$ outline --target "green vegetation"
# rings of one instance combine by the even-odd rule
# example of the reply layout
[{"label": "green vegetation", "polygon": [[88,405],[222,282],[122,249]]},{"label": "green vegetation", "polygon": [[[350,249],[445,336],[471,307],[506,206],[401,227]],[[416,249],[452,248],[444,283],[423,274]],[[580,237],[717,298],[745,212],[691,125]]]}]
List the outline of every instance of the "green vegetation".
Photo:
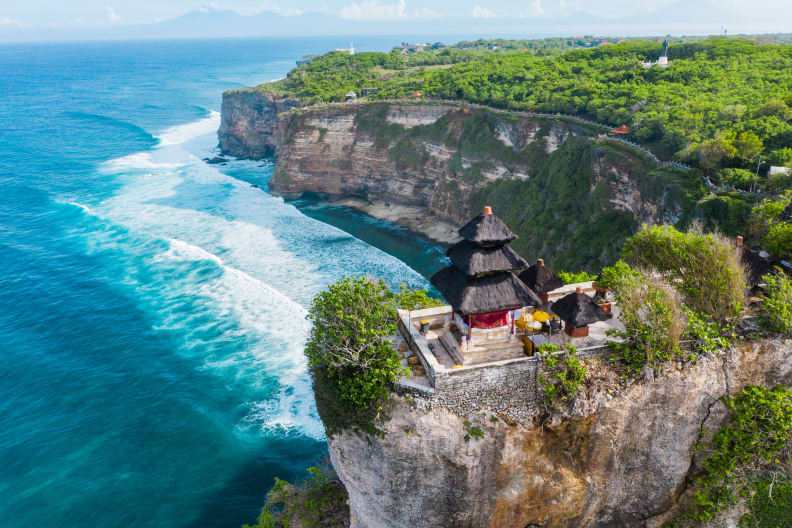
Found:
[{"label": "green vegetation", "polygon": [[285,80],[260,86],[259,90],[295,96],[307,101],[342,101],[349,90],[359,91],[364,85],[379,89],[373,98],[400,98],[419,90],[424,96],[461,100],[506,108],[587,116],[614,126],[625,124],[632,128],[631,138],[654,145],[658,151],[694,163],[711,174],[724,167],[755,169],[759,153],[772,160],[789,160],[788,148],[792,141],[792,97],[792,47],[761,44],[748,40],[714,38],[672,45],[669,54],[672,67],[645,69],[639,63],[656,59],[659,49],[658,42],[634,41],[589,49],[578,49],[550,56],[535,51],[542,47],[562,50],[580,45],[562,38],[553,43],[537,41],[500,43],[494,51],[463,42],[458,46],[403,55],[398,49],[388,53],[330,53],[292,71]]},{"label": "green vegetation", "polygon": [[[683,335],[683,339],[691,340],[695,349],[706,354],[711,354],[716,352],[729,346],[734,333],[729,327],[709,320],[705,314],[699,313],[683,305],[686,327]],[[696,359],[692,355],[689,359]]]},{"label": "green vegetation", "polygon": [[746,499],[750,513],[741,519],[740,526],[746,528],[781,528],[792,526],[792,477],[782,474],[765,477],[755,482]]},{"label": "green vegetation", "polygon": [[552,265],[557,268],[576,269],[592,272],[609,263],[617,256],[624,241],[638,227],[631,212],[614,210],[609,200],[608,179],[598,180],[592,169],[596,149],[591,143],[580,137],[569,137],[556,151],[548,156],[536,142],[527,148],[534,148],[529,155],[533,170],[528,181],[502,179],[490,183],[470,195],[469,215],[477,214],[486,204],[492,206],[497,215],[520,236],[512,245],[515,250],[530,260],[551,256],[542,254],[547,247],[553,247]]},{"label": "green vegetation", "polygon": [[736,317],[742,308],[746,286],[745,272],[740,260],[739,252],[732,241],[716,234],[706,234],[699,230],[683,233],[670,226],[660,226],[648,227],[644,225],[624,246],[623,257],[630,264],[659,273],[676,286],[692,307],[717,319]]},{"label": "green vegetation", "polygon": [[584,271],[578,272],[577,273],[561,271],[557,273],[564,283],[565,284],[573,284],[581,282],[592,281],[596,279],[596,276]]},{"label": "green vegetation", "polygon": [[792,335],[792,278],[780,273],[774,273],[763,277],[766,283],[766,289],[763,293],[763,315],[760,321],[765,327],[773,331],[788,335]]},{"label": "green vegetation", "polygon": [[425,291],[411,291],[403,286],[398,293],[391,292],[382,281],[374,282],[365,278],[345,277],[318,294],[312,301],[308,317],[313,324],[305,350],[312,378],[317,407],[329,438],[345,429],[376,435],[384,434],[377,426],[377,421],[386,418],[385,406],[391,385],[406,373],[391,342],[387,338],[396,332],[396,308],[414,309],[438,305],[440,302],[427,296]]},{"label": "green vegetation", "polygon": [[[377,89],[368,99],[410,98],[417,91],[426,97],[472,102],[505,109],[578,115],[613,126],[626,125],[632,130],[627,138],[645,145],[663,159],[673,158],[700,168],[716,186],[708,195],[701,183],[701,172],[680,173],[667,167],[657,168],[650,164],[633,170],[643,178],[642,193],[659,203],[669,201],[684,211],[678,226],[686,227],[694,216],[702,219],[705,227],[732,236],[744,234],[753,208],[762,198],[751,190],[775,196],[792,187],[792,173],[769,175],[769,164],[792,167],[792,46],[771,43],[789,43],[789,36],[771,35],[755,39],[685,37],[671,42],[669,68],[643,68],[641,62],[657,59],[659,42],[633,39],[614,45],[579,49],[598,42],[595,38],[524,40],[479,40],[446,47],[438,43],[421,52],[402,53],[399,48],[387,53],[329,53],[293,70],[286,79],[256,88],[269,94],[294,96],[306,103],[341,101],[350,89],[359,93],[364,86]],[[613,260],[614,250],[635,227],[627,215],[602,206],[607,180],[590,197],[573,196],[570,201],[578,204],[567,218],[584,217],[589,221],[564,244],[574,249],[584,237],[605,247],[588,255],[562,255],[553,265],[590,271]],[[428,130],[407,131],[397,125],[383,125],[380,118],[375,134],[378,146],[388,146],[400,169],[417,169],[430,158],[415,140]],[[477,124],[466,126],[466,137],[454,137],[469,148],[460,157],[483,151],[500,159],[536,153],[515,153],[495,139],[486,117],[476,116]],[[539,157],[536,168],[543,180],[562,174],[584,184],[587,170],[583,162],[572,163],[562,155],[552,163]],[[777,224],[764,235],[776,255],[792,253],[792,226]],[[462,168],[461,158],[452,163],[452,179],[444,185],[481,182],[485,164]],[[516,191],[517,183],[494,182],[479,192],[479,200],[504,200]],[[598,152],[626,154],[640,165],[638,151],[625,145],[606,140],[596,145]],[[548,185],[524,185],[524,198]],[[545,216],[539,226],[547,229],[559,224]],[[578,145],[581,162],[592,160]],[[555,193],[554,208],[567,198]],[[442,125],[431,129],[442,133]],[[604,233],[615,233],[612,241]]]},{"label": "green vegetation", "polygon": [[[790,471],[789,461],[790,451],[789,441],[792,434],[792,391],[780,385],[772,389],[760,387],[747,387],[735,396],[722,398],[729,412],[728,421],[713,436],[709,445],[705,450],[701,474],[696,480],[695,507],[684,517],[706,521],[711,520],[721,509],[742,499],[747,499],[759,507],[752,509],[747,519],[743,519],[743,525],[774,527],[787,525],[773,524],[773,517],[790,519],[789,485]],[[780,480],[782,496],[774,495],[769,487],[776,479]],[[747,524],[751,519],[757,523]],[[707,438],[702,438],[702,444],[706,442]],[[785,501],[784,492],[788,495]]]},{"label": "green vegetation", "polygon": [[792,201],[792,190],[788,190],[781,196],[764,200],[752,209],[749,226],[749,235],[752,242],[758,243],[767,248],[775,258],[780,259],[792,260],[792,218],[784,218],[784,211]]},{"label": "green vegetation", "polygon": [[662,370],[663,363],[672,359],[682,357],[683,353],[679,346],[679,340],[684,330],[685,324],[681,303],[677,292],[663,280],[651,276],[634,270],[629,271],[611,283],[620,309],[619,316],[625,330],[609,330],[608,334],[621,340],[608,342],[613,354],[613,358],[624,366],[628,375],[638,375],[646,370],[657,371]]},{"label": "green vegetation", "polygon": [[692,361],[700,354],[711,354],[730,345],[734,332],[724,322],[739,315],[746,290],[745,273],[738,251],[732,242],[716,234],[705,234],[696,228],[684,234],[671,227],[644,227],[627,241],[623,250],[623,260],[603,269],[598,284],[613,290],[620,308],[619,317],[625,327],[623,331],[611,330],[608,334],[620,339],[608,343],[614,352],[613,358],[625,367],[628,376],[662,370],[664,363],[672,359]]},{"label": "green vegetation", "polygon": [[246,524],[243,528],[287,528],[291,527],[312,528],[342,528],[348,525],[349,509],[347,502],[347,494],[342,483],[333,477],[329,477],[321,468],[312,467],[308,468],[309,478],[300,485],[291,484],[276,477],[275,484],[268,494],[266,502],[257,520],[257,524],[251,526]]},{"label": "green vegetation", "polygon": [[468,442],[472,439],[483,439],[485,435],[483,431],[479,426],[475,425],[468,421],[464,421],[463,424],[466,430],[466,433],[464,437],[464,441]]},{"label": "green vegetation", "polygon": [[586,369],[576,356],[577,350],[574,346],[569,346],[560,354],[556,354],[560,348],[556,345],[544,344],[538,349],[543,362],[542,369],[538,381],[543,393],[544,402],[548,408],[556,408],[561,404],[570,400],[576,394],[586,375]]}]

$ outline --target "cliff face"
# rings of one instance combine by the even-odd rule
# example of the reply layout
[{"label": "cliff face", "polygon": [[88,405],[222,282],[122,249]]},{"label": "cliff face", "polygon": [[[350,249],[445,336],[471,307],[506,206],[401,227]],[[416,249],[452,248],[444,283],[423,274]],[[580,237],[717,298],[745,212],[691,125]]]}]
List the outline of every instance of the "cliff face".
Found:
[{"label": "cliff face", "polygon": [[[356,528],[489,527],[659,527],[673,514],[696,470],[693,448],[703,430],[716,431],[727,415],[720,398],[750,385],[792,384],[792,340],[742,344],[721,355],[702,360],[689,369],[672,371],[650,382],[640,382],[622,390],[612,384],[593,385],[575,403],[571,416],[554,417],[543,424],[506,424],[483,405],[479,412],[460,417],[443,408],[426,409],[419,398],[396,397],[384,439],[364,438],[350,433],[337,436],[330,441],[331,460],[348,491],[353,524]],[[484,438],[464,440],[471,426],[481,427]]]},{"label": "cliff face", "polygon": [[237,90],[224,93],[221,106],[221,125],[217,133],[223,153],[242,158],[260,159],[274,155],[280,142],[282,122],[278,115],[299,105],[296,100],[286,98],[275,100],[252,90]]},{"label": "cliff face", "polygon": [[648,166],[634,153],[594,137],[592,131],[573,123],[506,115],[482,109],[439,105],[403,105],[384,103],[342,106],[297,113],[284,112],[296,104],[290,100],[272,100],[252,90],[224,93],[222,122],[218,137],[223,151],[236,156],[258,158],[274,155],[278,159],[268,190],[291,199],[309,191],[327,198],[358,198],[365,201],[414,206],[421,210],[431,224],[432,218],[460,225],[487,203],[521,236],[514,247],[530,260],[542,256],[561,269],[595,269],[613,260],[624,238],[641,223],[677,222],[684,214],[683,194],[672,192],[678,176]]}]

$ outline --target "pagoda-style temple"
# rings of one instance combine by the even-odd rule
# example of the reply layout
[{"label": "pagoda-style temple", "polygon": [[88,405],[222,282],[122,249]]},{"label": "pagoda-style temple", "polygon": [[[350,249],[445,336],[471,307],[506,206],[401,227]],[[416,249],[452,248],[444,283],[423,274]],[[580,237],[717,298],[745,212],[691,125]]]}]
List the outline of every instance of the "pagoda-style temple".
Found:
[{"label": "pagoda-style temple", "polygon": [[484,211],[470,221],[458,231],[463,240],[448,249],[447,253],[452,265],[436,273],[430,280],[450,304],[453,309],[457,340],[466,356],[484,347],[506,349],[514,348],[514,353],[522,355],[523,343],[513,335],[514,324],[513,311],[528,306],[541,306],[540,298],[514,274],[527,268],[528,263],[507,245],[518,237],[492,212],[490,207],[485,207]]}]

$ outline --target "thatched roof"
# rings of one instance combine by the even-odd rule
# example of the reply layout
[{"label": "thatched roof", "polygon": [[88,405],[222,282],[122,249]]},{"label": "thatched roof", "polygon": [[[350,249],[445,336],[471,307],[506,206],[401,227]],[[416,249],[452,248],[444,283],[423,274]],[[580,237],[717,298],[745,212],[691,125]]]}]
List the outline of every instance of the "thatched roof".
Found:
[{"label": "thatched roof", "polygon": [[753,287],[763,283],[762,277],[767,274],[773,272],[773,266],[769,261],[747,247],[742,246],[741,261],[745,266],[747,271],[747,278],[749,286]]},{"label": "thatched roof", "polygon": [[511,271],[498,273],[475,278],[469,278],[461,271],[452,265],[441,270],[431,277],[430,281],[440,292],[456,311],[464,315],[486,313],[502,310],[519,308],[527,305],[534,306],[540,306],[541,302],[535,293],[523,284]]},{"label": "thatched roof", "polygon": [[483,213],[477,215],[461,228],[458,231],[463,238],[471,242],[484,246],[500,245],[507,244],[518,237],[507,227],[505,223],[491,212],[491,208],[486,207]]},{"label": "thatched roof", "polygon": [[483,247],[467,240],[463,240],[449,247],[446,253],[454,265],[468,277],[499,271],[519,271],[528,267],[528,263],[513,250],[507,246],[491,246]]},{"label": "thatched roof", "polygon": [[519,274],[519,278],[530,288],[539,294],[543,294],[559,288],[564,285],[563,280],[559,277],[557,273],[545,265],[542,259],[538,259],[537,263],[531,266]]},{"label": "thatched roof", "polygon": [[555,302],[552,307],[553,311],[568,325],[575,328],[584,327],[595,322],[607,320],[607,316],[595,301],[579,289],[577,291],[569,294]]}]

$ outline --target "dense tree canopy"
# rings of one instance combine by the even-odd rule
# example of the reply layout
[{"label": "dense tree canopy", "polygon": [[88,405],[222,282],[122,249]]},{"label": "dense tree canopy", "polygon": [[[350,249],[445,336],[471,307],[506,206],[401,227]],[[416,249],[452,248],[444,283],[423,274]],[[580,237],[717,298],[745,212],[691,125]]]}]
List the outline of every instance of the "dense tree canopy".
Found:
[{"label": "dense tree canopy", "polygon": [[[297,96],[307,101],[341,101],[350,89],[359,93],[362,87],[377,87],[376,99],[406,97],[417,91],[428,97],[455,99],[513,109],[578,114],[615,126],[629,125],[631,139],[651,145],[660,155],[694,163],[711,174],[724,167],[755,168],[759,154],[774,163],[792,162],[792,46],[764,45],[750,40],[714,38],[707,40],[675,44],[669,49],[670,68],[643,68],[642,62],[656,60],[660,47],[657,42],[636,41],[551,54],[540,53],[528,43],[544,41],[485,41],[487,46],[475,43],[405,54],[398,48],[389,53],[330,53],[292,71],[286,80],[261,86],[261,90]],[[546,48],[560,50],[570,47],[562,39]]]}]

